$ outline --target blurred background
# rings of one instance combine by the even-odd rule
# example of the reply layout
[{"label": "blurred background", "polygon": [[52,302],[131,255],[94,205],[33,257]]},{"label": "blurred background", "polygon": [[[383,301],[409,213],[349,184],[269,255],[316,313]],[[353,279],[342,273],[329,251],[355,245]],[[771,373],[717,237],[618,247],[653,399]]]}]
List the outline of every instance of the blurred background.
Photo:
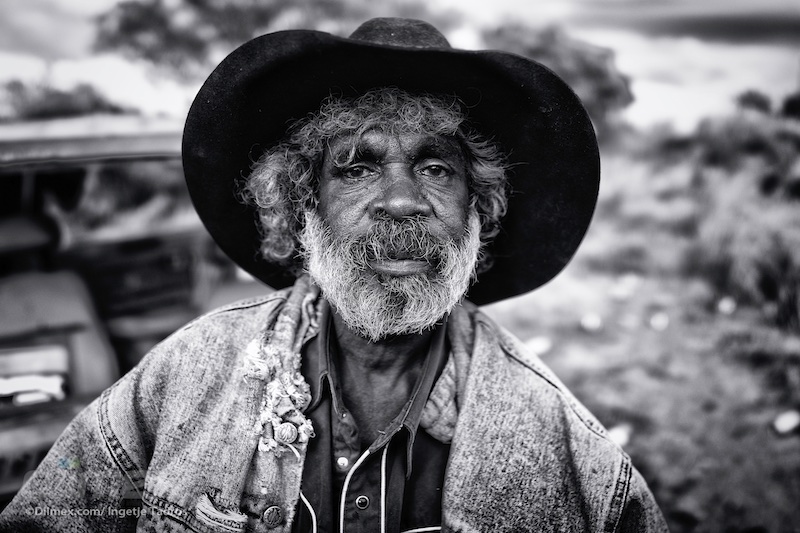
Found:
[{"label": "blurred background", "polygon": [[439,0],[369,4],[355,0],[7,0],[0,5],[0,500],[6,503],[75,413],[136,363],[153,344],[193,317],[222,303],[270,291],[237,270],[206,236],[186,194],[180,163],[180,134],[186,111],[204,78],[228,52],[253,36],[281,29],[310,28],[345,35],[371,16],[409,16],[431,20],[458,48],[503,48],[549,65],[572,85],[590,112],[601,142],[603,174],[598,211],[581,250],[562,276],[535,292],[486,307],[486,311],[528,344],[602,421],[646,477],[674,532],[800,532],[800,4],[795,0],[538,0]]}]

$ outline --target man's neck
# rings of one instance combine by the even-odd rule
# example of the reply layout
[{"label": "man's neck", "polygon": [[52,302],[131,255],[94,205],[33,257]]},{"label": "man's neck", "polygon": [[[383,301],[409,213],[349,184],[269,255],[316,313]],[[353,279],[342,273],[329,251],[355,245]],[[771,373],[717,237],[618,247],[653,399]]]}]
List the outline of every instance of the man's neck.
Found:
[{"label": "man's neck", "polygon": [[365,371],[376,374],[390,374],[405,373],[421,364],[427,353],[432,335],[432,330],[417,334],[403,335],[390,337],[374,342],[360,336],[346,325],[338,313],[332,310],[335,335],[344,364],[362,367]]},{"label": "man's neck", "polygon": [[358,425],[364,447],[368,446],[399,412],[411,396],[427,356],[433,332],[392,337],[376,342],[372,342],[360,336],[348,327],[337,313],[333,311],[334,334],[338,344],[340,357],[336,363],[344,401]]}]

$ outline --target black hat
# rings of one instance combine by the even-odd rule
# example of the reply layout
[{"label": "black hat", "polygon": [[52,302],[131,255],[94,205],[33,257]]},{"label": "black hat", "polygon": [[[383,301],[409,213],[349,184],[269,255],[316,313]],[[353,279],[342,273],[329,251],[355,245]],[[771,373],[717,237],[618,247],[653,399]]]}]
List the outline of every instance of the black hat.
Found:
[{"label": "black hat", "polygon": [[236,184],[263,152],[283,139],[290,123],[319,108],[322,101],[331,94],[356,95],[373,88],[392,86],[408,91],[457,95],[467,107],[470,122],[476,129],[499,144],[511,164],[508,213],[501,221],[501,231],[488,249],[494,259],[494,267],[480,275],[467,297],[476,304],[484,304],[525,293],[551,280],[570,260],[587,230],[596,202],[599,184],[599,155],[593,127],[577,96],[560,78],[541,64],[518,55],[497,51],[465,51],[451,48],[440,32],[424,21],[384,18],[367,21],[347,39],[316,31],[294,30],[266,34],[247,42],[224,59],[202,86],[189,111],[183,138],[183,163],[189,190],[200,217],[219,246],[240,266],[274,288],[284,288],[295,280],[285,268],[262,259],[259,252],[259,234],[253,207],[242,204],[235,194]]}]

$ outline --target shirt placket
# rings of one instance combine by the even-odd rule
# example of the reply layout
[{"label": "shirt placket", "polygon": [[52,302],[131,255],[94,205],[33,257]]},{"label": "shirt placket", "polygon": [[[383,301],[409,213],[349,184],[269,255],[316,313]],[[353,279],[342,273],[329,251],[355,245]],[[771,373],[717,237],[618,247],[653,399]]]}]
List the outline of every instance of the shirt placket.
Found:
[{"label": "shirt placket", "polygon": [[359,458],[361,454],[361,447],[358,429],[352,416],[336,399],[341,397],[338,390],[333,399],[334,407],[330,410],[332,434],[332,452],[338,488],[342,486],[345,477]]},{"label": "shirt placket", "polygon": [[[342,395],[331,358],[331,351],[335,349],[330,343],[328,315],[321,322],[320,334],[309,347],[312,365],[303,369],[308,380],[319,385],[309,414],[317,428],[329,428],[326,433],[328,444],[330,469],[319,469],[324,463],[324,442],[311,443],[304,476],[303,487],[311,498],[305,505],[314,516],[313,521],[320,531],[387,533],[400,533],[406,475],[409,471],[413,438],[422,408],[445,361],[444,326],[434,338],[420,383],[402,412],[386,429],[386,433],[374,442],[368,451],[361,453],[361,441],[355,421],[342,402]],[[314,531],[314,527],[308,528],[306,519],[295,524],[294,531]],[[323,504],[322,491],[332,496],[333,509]],[[440,494],[435,498],[425,498],[423,505],[440,505]],[[428,524],[439,521],[432,517],[424,521],[426,531],[434,530]],[[326,508],[333,512],[326,521]],[[446,453],[439,469],[447,462]],[[408,422],[409,413],[415,422]],[[398,440],[401,431],[406,437]],[[326,410],[330,416],[325,420]]]},{"label": "shirt placket", "polygon": [[386,474],[381,470],[382,463],[385,469],[386,455],[386,446],[384,448],[373,453],[366,451],[358,458],[346,476],[342,489],[339,509],[340,527],[340,533],[375,533],[383,531],[385,497],[381,492],[381,486],[385,494],[386,480]]}]

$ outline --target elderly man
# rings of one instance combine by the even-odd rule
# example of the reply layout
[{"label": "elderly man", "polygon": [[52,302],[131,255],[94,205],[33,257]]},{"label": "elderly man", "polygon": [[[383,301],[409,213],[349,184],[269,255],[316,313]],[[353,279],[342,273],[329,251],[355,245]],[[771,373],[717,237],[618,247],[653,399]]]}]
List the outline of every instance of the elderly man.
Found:
[{"label": "elderly man", "polygon": [[507,53],[453,51],[439,32],[425,22],[377,18],[362,25],[348,40],[308,31],[279,32],[253,40],[230,55],[205,83],[190,112],[184,136],[184,167],[196,208],[218,243],[237,263],[279,290],[266,297],[239,302],[199,318],[160,344],[133,370],[78,416],[0,519],[11,530],[260,532],[587,531],[664,531],[664,521],[639,473],[598,423],[532,353],[468,302],[486,303],[529,291],[555,276],[573,254],[591,218],[598,186],[597,150],[591,125],[576,97],[555,75],[536,63]]}]

